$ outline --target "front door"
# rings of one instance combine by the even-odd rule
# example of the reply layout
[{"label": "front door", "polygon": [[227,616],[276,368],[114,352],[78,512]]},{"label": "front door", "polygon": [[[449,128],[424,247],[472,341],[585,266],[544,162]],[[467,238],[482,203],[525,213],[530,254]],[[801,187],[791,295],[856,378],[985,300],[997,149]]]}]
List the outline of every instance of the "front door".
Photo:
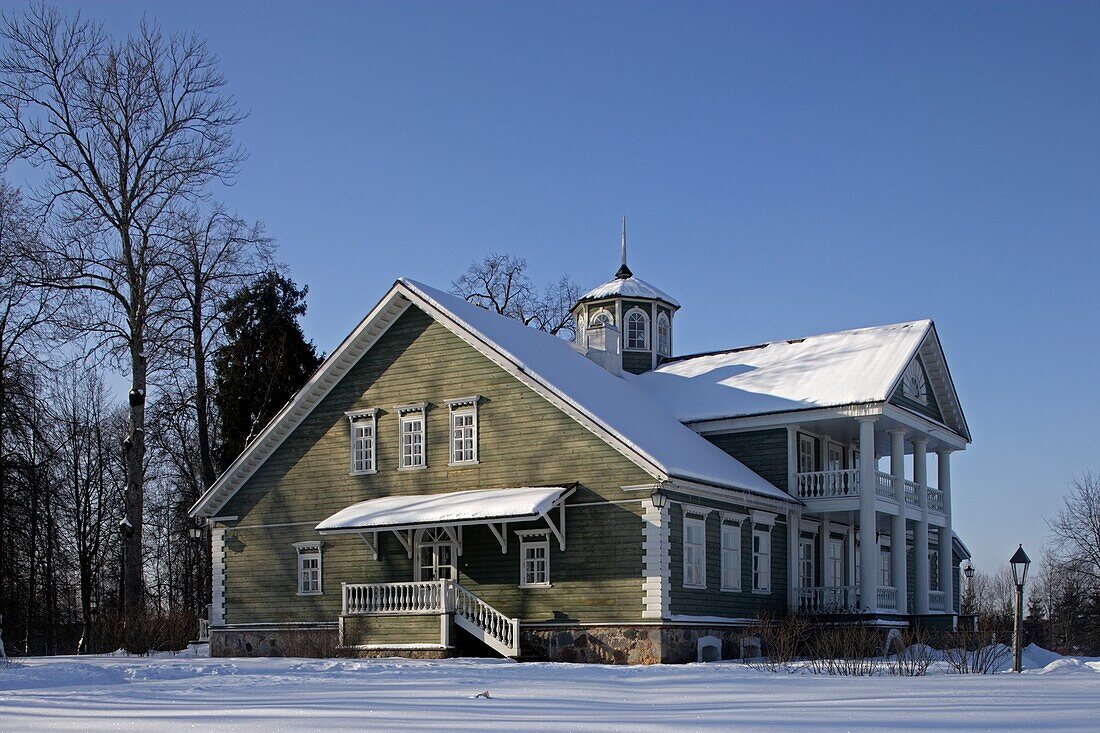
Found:
[{"label": "front door", "polygon": [[842,540],[830,538],[827,542],[826,549],[827,556],[826,557],[824,571],[825,576],[824,581],[826,587],[840,587],[842,584],[842,576],[843,544]]},{"label": "front door", "polygon": [[455,557],[455,546],[450,537],[443,528],[419,530],[417,534],[417,552],[416,581],[428,581],[444,579],[452,579],[456,578]]}]

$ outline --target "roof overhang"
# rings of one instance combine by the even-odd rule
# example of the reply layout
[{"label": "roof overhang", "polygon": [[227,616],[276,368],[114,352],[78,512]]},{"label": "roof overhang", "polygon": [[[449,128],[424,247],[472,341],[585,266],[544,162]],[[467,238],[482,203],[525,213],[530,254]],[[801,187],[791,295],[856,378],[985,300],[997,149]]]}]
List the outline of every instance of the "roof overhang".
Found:
[{"label": "roof overhang", "polygon": [[315,529],[322,534],[360,534],[364,532],[395,531],[440,526],[457,526],[535,520],[541,518],[564,501],[576,489],[572,486],[554,486],[550,487],[524,487],[469,490],[436,494],[387,496],[359,502],[337,512],[317,525]]}]

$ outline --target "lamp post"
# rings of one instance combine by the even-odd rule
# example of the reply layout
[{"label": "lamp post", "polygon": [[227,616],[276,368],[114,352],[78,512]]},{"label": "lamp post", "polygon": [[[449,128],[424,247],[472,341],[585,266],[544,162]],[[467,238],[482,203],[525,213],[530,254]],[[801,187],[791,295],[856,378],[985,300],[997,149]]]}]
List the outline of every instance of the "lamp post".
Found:
[{"label": "lamp post", "polygon": [[1013,671],[1017,673],[1022,672],[1022,614],[1023,588],[1030,563],[1029,559],[1021,544],[1011,558],[1010,563],[1016,588],[1015,611],[1013,639]]}]

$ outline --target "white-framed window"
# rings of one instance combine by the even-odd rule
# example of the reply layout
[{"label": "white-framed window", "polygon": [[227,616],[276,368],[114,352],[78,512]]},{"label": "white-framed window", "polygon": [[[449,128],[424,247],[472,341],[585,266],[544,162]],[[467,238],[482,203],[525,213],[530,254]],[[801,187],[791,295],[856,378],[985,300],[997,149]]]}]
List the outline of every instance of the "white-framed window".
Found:
[{"label": "white-framed window", "polygon": [[478,448],[478,407],[479,397],[470,397],[447,401],[450,411],[450,451],[449,464],[453,466],[470,465],[479,463]]},{"label": "white-framed window", "polygon": [[426,404],[420,404],[400,407],[396,408],[399,415],[399,444],[400,448],[399,469],[419,469],[427,467],[426,454]]},{"label": "white-framed window", "polygon": [[537,532],[535,533],[520,533],[520,588],[550,587],[550,546],[548,532]]},{"label": "white-framed window", "polygon": [[295,543],[297,558],[297,595],[322,595],[322,562],[321,549],[322,543],[317,541]]},{"label": "white-framed window", "polygon": [[633,350],[649,350],[649,316],[639,308],[632,308],[627,314],[625,319],[626,327],[626,348]]},{"label": "white-framed window", "polygon": [[771,589],[771,531],[769,526],[768,528],[754,528],[753,533],[753,542],[752,546],[753,552],[753,592],[768,593]]},{"label": "white-framed window", "polygon": [[891,586],[891,564],[890,555],[891,551],[889,547],[880,546],[880,584],[883,586]]},{"label": "white-framed window", "polygon": [[609,326],[614,324],[614,318],[608,310],[601,308],[594,313],[591,317],[589,323],[590,326],[595,326],[600,325]]},{"label": "white-framed window", "polygon": [[671,356],[671,325],[667,314],[662,312],[658,317],[657,322],[657,336],[658,354],[664,356]]},{"label": "white-framed window", "polygon": [[376,472],[375,458],[376,454],[377,410],[372,409],[346,413],[350,424],[350,474],[367,474]]},{"label": "white-framed window", "polygon": [[730,524],[723,522],[721,526],[721,590],[728,591],[741,591],[741,527],[736,524]]},{"label": "white-framed window", "polygon": [[801,538],[799,541],[799,571],[800,587],[805,588],[811,588],[815,586],[815,562],[814,543],[812,539]]},{"label": "white-framed window", "polygon": [[817,470],[817,444],[815,439],[809,435],[799,433],[798,438],[798,442],[799,448],[798,457],[799,473],[805,473],[813,472]]},{"label": "white-framed window", "polygon": [[683,586],[690,588],[706,588],[706,564],[705,519],[695,517],[685,516],[683,520]]}]

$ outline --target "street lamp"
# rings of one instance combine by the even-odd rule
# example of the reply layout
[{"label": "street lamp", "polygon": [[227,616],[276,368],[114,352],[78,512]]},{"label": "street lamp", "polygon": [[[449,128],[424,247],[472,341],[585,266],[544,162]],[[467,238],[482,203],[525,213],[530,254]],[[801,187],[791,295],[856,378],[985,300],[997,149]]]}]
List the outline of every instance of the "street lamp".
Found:
[{"label": "street lamp", "polygon": [[1013,642],[1014,653],[1013,662],[1013,671],[1018,673],[1022,671],[1022,614],[1023,588],[1030,563],[1029,559],[1021,544],[1011,558],[1010,563],[1016,588],[1015,611]]},{"label": "street lamp", "polygon": [[963,572],[968,582],[972,581],[973,577],[975,573],[975,570],[970,560],[967,560],[963,568]]},{"label": "street lamp", "polygon": [[651,494],[650,498],[654,508],[660,510],[664,508],[667,504],[667,496],[660,488],[656,488]]}]

